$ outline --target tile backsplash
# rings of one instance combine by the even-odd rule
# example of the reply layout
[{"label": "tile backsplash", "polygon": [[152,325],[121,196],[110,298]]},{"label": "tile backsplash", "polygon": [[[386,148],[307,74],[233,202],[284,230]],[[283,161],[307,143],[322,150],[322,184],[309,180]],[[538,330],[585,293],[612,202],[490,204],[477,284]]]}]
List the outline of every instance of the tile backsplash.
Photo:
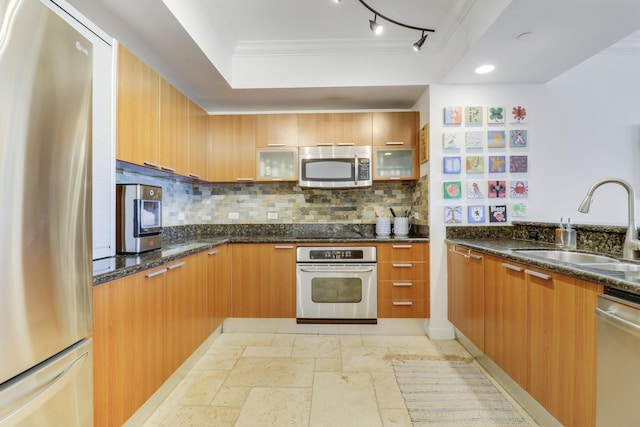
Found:
[{"label": "tile backsplash", "polygon": [[416,182],[376,182],[372,187],[356,189],[303,189],[294,183],[197,183],[182,182],[171,177],[155,177],[117,168],[116,183],[142,183],[163,187],[163,226],[201,224],[267,224],[341,223],[374,223],[376,214],[388,213],[390,207],[399,212],[410,209],[419,214],[419,220],[413,222],[423,225],[428,223],[427,176]]}]

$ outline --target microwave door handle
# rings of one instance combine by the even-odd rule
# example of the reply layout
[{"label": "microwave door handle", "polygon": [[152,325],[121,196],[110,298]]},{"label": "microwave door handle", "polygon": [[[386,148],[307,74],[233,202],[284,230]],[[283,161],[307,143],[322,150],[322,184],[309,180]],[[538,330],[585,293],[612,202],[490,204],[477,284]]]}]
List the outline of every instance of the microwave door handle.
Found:
[{"label": "microwave door handle", "polygon": [[355,157],[355,168],[354,172],[355,178],[355,185],[359,184],[358,183],[359,167],[359,161],[357,155]]}]

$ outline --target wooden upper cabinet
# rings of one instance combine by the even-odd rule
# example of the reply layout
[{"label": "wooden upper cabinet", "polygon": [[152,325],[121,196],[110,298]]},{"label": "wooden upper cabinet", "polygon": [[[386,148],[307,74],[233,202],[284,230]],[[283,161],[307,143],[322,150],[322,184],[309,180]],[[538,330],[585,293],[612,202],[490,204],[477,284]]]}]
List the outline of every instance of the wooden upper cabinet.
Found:
[{"label": "wooden upper cabinet", "polygon": [[338,145],[347,145],[366,146],[372,144],[372,113],[309,113],[309,114],[298,114],[299,138],[298,142],[299,146]]},{"label": "wooden upper cabinet", "polygon": [[182,175],[187,175],[188,163],[188,135],[189,113],[189,99],[162,77],[160,80],[160,109],[159,132],[159,162],[162,169]]},{"label": "wooden upper cabinet", "polygon": [[207,113],[193,102],[189,100],[189,116],[188,139],[188,162],[187,175],[193,178],[206,179],[206,158],[207,136]]},{"label": "wooden upper cabinet", "polygon": [[419,112],[372,112],[373,146],[417,146],[419,133]]},{"label": "wooden upper cabinet", "polygon": [[207,181],[218,182],[254,181],[256,173],[255,150],[255,115],[211,115],[208,119],[207,170]]},{"label": "wooden upper cabinet", "polygon": [[256,139],[255,144],[256,148],[271,148],[294,147],[298,147],[298,114],[262,114],[256,116]]},{"label": "wooden upper cabinet", "polygon": [[159,136],[158,122],[159,118],[159,92],[160,76],[121,44],[119,44],[118,55],[117,122],[117,159],[141,165],[146,164],[155,165],[159,164],[158,140]]}]

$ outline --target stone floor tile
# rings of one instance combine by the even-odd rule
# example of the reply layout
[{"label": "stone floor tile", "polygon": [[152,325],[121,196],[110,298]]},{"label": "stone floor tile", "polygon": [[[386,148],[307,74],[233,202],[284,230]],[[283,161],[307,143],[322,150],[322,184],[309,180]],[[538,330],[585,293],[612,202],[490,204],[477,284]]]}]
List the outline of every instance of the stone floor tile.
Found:
[{"label": "stone floor tile", "polygon": [[314,359],[298,358],[240,358],[234,369],[230,372],[225,385],[233,387],[310,387],[313,380],[314,363]]},{"label": "stone floor tile", "polygon": [[311,427],[330,426],[371,427],[382,426],[382,420],[378,408],[372,379],[370,374],[361,372],[347,373],[333,373],[317,372],[314,377],[312,397],[310,423]]},{"label": "stone floor tile", "polygon": [[268,387],[262,388],[256,387],[251,389],[236,424],[236,427],[275,426],[282,427],[305,427],[309,425],[309,417],[311,401],[311,388],[280,388]]}]

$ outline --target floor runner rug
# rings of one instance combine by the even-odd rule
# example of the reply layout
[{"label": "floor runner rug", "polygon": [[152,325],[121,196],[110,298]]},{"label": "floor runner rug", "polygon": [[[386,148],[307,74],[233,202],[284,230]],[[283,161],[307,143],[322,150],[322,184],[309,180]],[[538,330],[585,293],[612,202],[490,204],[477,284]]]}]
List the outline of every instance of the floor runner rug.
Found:
[{"label": "floor runner rug", "polygon": [[414,426],[532,426],[502,393],[494,385],[476,365],[465,361],[414,360],[393,363],[396,378]]}]

